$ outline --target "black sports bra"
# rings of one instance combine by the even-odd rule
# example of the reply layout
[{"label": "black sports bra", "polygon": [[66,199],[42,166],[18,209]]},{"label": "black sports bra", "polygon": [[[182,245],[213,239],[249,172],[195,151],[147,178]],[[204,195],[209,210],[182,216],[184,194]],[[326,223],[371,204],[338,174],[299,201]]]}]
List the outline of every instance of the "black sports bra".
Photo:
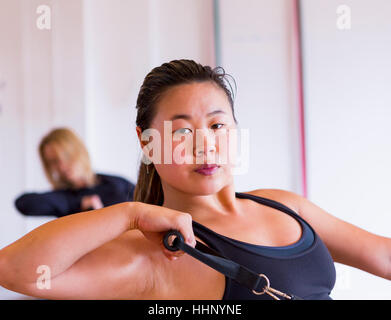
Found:
[{"label": "black sports bra", "polygon": [[[193,226],[194,234],[225,258],[236,262],[256,272],[265,274],[270,280],[273,287],[284,292],[290,292],[305,299],[331,299],[329,295],[335,283],[335,269],[333,261],[327,249],[321,240],[308,223],[292,210],[279,202],[261,197],[237,192],[235,197],[253,200],[261,204],[275,208],[288,214],[294,218],[300,223],[302,230],[301,238],[292,245],[275,247],[255,245],[230,238],[219,234],[193,220]],[[244,299],[273,299],[266,294],[256,295],[250,290],[240,285],[226,276],[226,285],[223,300]]]}]

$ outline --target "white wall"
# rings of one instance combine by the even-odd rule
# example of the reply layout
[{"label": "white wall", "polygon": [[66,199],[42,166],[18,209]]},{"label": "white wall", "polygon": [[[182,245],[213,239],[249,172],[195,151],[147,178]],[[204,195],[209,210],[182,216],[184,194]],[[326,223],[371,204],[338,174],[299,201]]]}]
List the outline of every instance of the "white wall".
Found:
[{"label": "white wall", "polygon": [[83,44],[80,31],[82,20],[81,6],[79,0],[61,1],[48,1],[44,3],[51,7],[51,30],[41,30],[37,28],[36,21],[39,16],[36,12],[37,7],[43,3],[38,0],[31,1],[22,1],[20,6],[21,20],[13,20],[13,25],[20,24],[20,32],[14,31],[14,39],[21,41],[22,49],[20,58],[23,85],[22,90],[23,108],[20,121],[23,125],[24,132],[25,168],[25,188],[31,190],[46,189],[48,185],[42,171],[38,156],[37,148],[40,140],[51,128],[58,126],[71,126],[83,139],[85,122],[84,107]]},{"label": "white wall", "polygon": [[[2,221],[0,225],[0,248],[14,241],[30,230],[49,220],[53,217],[27,218],[18,213],[14,207],[14,199],[24,191],[43,191],[49,188],[40,163],[37,150],[38,144],[43,135],[52,127],[65,125],[70,126],[83,137],[85,117],[83,113],[84,103],[84,88],[82,43],[80,33],[82,12],[79,0],[63,1],[44,1],[52,10],[52,25],[50,30],[39,30],[36,25],[38,15],[35,11],[42,1],[1,0],[0,16],[0,68],[1,80],[6,83],[2,97],[2,111],[0,115],[1,149],[1,167],[0,174],[2,183],[0,201],[0,213]],[[0,289],[0,297],[27,298],[22,296]]]},{"label": "white wall", "polygon": [[[391,2],[386,0],[346,0],[342,2],[351,8],[351,29],[341,30],[336,27],[337,15],[336,11],[341,2],[336,0],[320,1],[302,0],[304,56],[306,117],[308,155],[309,199],[336,216],[374,233],[390,237],[391,211],[389,204],[391,185],[391,122],[391,43],[390,39],[391,23]],[[338,266],[341,276],[337,278],[337,285],[333,295],[337,299],[389,299],[391,295],[391,287],[389,282],[355,269],[343,266]]]},{"label": "white wall", "polygon": [[302,194],[299,152],[298,125],[298,107],[296,97],[292,91],[296,86],[295,80],[292,76],[295,66],[292,53],[293,48],[292,37],[292,8],[290,3],[284,0],[247,0],[243,1],[229,0],[219,1],[220,5],[221,62],[226,71],[234,77],[238,87],[235,110],[240,128],[250,129],[250,166],[247,174],[237,176],[237,190],[244,191],[262,188],[281,188]]},{"label": "white wall", "polygon": [[[22,85],[21,68],[20,64],[21,58],[21,44],[20,37],[14,40],[14,35],[20,33],[21,26],[17,23],[21,21],[20,4],[18,0],[9,4],[8,11],[0,10],[0,41],[1,45],[0,56],[0,169],[1,189],[0,216],[2,221],[0,225],[1,229],[1,241],[0,246],[23,234],[24,228],[23,220],[15,212],[12,201],[10,201],[23,185],[24,179],[24,161],[23,124],[20,120],[21,111],[23,107],[22,100],[22,95],[18,93]],[[14,168],[12,171],[12,176],[9,175],[10,171],[6,168]],[[5,212],[13,212],[9,215],[5,215]]]},{"label": "white wall", "polygon": [[138,167],[141,154],[135,128],[137,94],[145,76],[152,68],[174,59],[189,58],[208,64],[214,64],[213,41],[213,24],[212,1],[173,0],[167,1],[123,1],[91,0],[84,2],[85,22],[85,51],[87,110],[88,114],[87,123],[87,143],[91,151],[94,167],[102,171],[119,173],[135,182],[137,177]]},{"label": "white wall", "polygon": [[[21,21],[20,2],[16,1],[9,4],[8,11],[0,10],[0,41],[1,45],[0,56],[0,171],[0,222],[0,248],[10,242],[23,235],[25,230],[25,224],[23,219],[16,213],[11,200],[24,184],[24,157],[23,124],[20,120],[21,111],[23,107],[20,91],[22,87],[21,66],[20,67],[21,55],[21,42],[19,37],[14,38],[14,35],[19,33],[21,28],[19,22]],[[20,297],[20,295],[4,290],[0,286],[0,299],[4,297]]]}]

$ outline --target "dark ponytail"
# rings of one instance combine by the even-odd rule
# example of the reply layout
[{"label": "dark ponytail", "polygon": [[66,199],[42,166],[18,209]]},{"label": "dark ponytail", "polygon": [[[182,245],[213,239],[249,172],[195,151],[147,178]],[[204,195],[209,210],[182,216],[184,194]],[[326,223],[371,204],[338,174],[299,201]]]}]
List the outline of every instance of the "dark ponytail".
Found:
[{"label": "dark ponytail", "polygon": [[[156,113],[156,106],[160,98],[165,91],[171,87],[178,85],[196,82],[211,82],[217,84],[226,94],[230,104],[234,120],[236,121],[234,113],[234,93],[230,81],[228,81],[227,76],[235,82],[232,77],[225,73],[224,69],[220,67],[213,69],[208,66],[204,66],[192,60],[183,60],[174,60],[168,63],[164,63],[159,67],[154,68],[145,78],[138,95],[137,102],[137,115],[136,124],[143,131],[149,128]],[[164,197],[160,177],[152,163],[148,165],[141,161],[136,185],[134,193],[134,201],[157,205],[163,205]]]}]

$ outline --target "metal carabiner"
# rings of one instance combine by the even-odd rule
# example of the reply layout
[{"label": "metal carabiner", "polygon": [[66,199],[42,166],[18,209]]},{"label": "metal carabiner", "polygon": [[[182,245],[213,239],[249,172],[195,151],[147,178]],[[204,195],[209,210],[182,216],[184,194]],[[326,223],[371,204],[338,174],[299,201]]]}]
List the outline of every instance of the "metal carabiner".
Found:
[{"label": "metal carabiner", "polygon": [[291,300],[292,298],[292,296],[282,292],[278,290],[271,287],[270,286],[270,282],[269,278],[265,275],[263,274],[259,274],[259,277],[264,279],[266,282],[266,284],[263,290],[259,292],[252,290],[253,293],[257,295],[267,294],[276,300],[282,300],[276,295],[278,295],[286,299]]}]

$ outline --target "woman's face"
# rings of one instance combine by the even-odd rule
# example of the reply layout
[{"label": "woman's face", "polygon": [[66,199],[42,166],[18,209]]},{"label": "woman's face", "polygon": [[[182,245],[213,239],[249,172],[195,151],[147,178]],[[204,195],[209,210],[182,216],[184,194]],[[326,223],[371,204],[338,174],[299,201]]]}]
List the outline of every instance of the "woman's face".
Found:
[{"label": "woman's face", "polygon": [[[198,195],[205,195],[217,192],[232,182],[231,165],[229,161],[229,148],[228,131],[236,127],[229,101],[224,91],[212,82],[200,82],[180,85],[170,88],[163,94],[156,107],[156,114],[150,128],[159,131],[161,139],[161,161],[152,161],[162,181],[163,191],[172,188],[188,193]],[[151,144],[154,150],[148,155],[158,155],[155,151],[157,144]]]},{"label": "woman's face", "polygon": [[62,150],[61,151],[61,147],[53,143],[49,143],[44,147],[43,152],[47,164],[48,164],[50,172],[52,172],[58,180],[63,182],[66,185],[73,187],[82,187],[82,172],[81,168],[76,161],[73,161],[66,151]]}]

